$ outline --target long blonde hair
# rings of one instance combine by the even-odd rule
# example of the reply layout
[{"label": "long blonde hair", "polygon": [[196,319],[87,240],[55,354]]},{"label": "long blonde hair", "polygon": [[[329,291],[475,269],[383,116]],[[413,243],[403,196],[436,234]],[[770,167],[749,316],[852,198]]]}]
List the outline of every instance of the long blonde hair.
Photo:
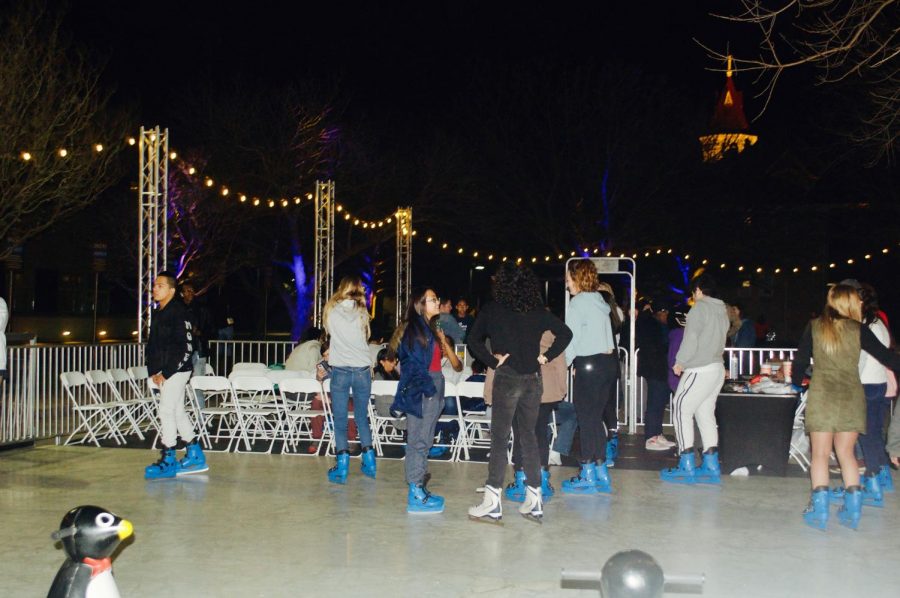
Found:
[{"label": "long blonde hair", "polygon": [[354,301],[356,305],[356,309],[366,316],[361,318],[366,339],[368,339],[371,333],[365,294],[365,288],[360,277],[356,276],[346,276],[340,282],[337,290],[329,299],[323,307],[322,322],[326,332],[328,329],[328,321],[331,310],[340,302],[346,299],[350,299]]},{"label": "long blonde hair", "polygon": [[848,325],[851,320],[858,322],[862,322],[861,303],[858,291],[849,285],[839,284],[831,287],[828,292],[826,304],[820,319],[820,325],[821,343],[826,353],[832,354],[836,351],[841,335],[845,333]]}]

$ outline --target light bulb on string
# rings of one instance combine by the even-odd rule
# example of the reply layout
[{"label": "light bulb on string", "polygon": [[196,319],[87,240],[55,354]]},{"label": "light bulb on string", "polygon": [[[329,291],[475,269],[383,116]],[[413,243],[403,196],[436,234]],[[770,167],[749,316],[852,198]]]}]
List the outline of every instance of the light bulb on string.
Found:
[{"label": "light bulb on string", "polygon": [[21,153],[21,158],[26,162],[31,160],[33,156],[30,152],[25,151]]},{"label": "light bulb on string", "polygon": [[188,170],[188,174],[193,175],[196,173],[196,169],[193,167],[189,167]]},{"label": "light bulb on string", "polygon": [[59,158],[60,157],[66,157],[68,153],[66,149],[64,148],[60,148],[58,151]]},{"label": "light bulb on string", "polygon": [[94,147],[95,151],[99,153],[100,152],[102,152],[104,148],[103,144],[97,143]]},{"label": "light bulb on string", "polygon": [[133,146],[136,144],[136,139],[133,137],[128,137],[127,140],[128,145]]}]

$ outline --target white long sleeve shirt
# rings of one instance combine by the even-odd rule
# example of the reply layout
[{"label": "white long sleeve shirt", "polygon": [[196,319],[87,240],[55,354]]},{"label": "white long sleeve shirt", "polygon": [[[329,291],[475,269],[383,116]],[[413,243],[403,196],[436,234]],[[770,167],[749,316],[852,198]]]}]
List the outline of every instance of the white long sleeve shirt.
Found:
[{"label": "white long sleeve shirt", "polygon": [[[860,355],[859,368],[861,382],[864,384],[883,384],[887,383],[887,371],[885,366],[871,356],[863,350]],[[890,334],[887,328],[882,321],[879,319],[868,326],[879,341],[885,346],[889,346],[890,340]]]}]

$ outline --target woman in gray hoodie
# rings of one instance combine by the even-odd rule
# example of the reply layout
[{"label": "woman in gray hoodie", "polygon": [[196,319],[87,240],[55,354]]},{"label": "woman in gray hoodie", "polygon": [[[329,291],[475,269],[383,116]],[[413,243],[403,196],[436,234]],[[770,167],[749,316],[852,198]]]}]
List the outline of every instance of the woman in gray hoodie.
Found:
[{"label": "woman in gray hoodie", "polygon": [[[699,482],[720,483],[720,471],[717,452],[718,438],[715,410],[717,398],[725,379],[723,356],[729,324],[726,305],[716,297],[718,287],[709,275],[701,275],[692,282],[691,289],[694,303],[687,316],[682,343],[676,355],[673,371],[680,378],[672,403],[673,417],[680,454],[679,467],[664,469],[660,475],[662,480],[668,482],[692,484]],[[702,467],[695,470],[694,441],[694,422],[695,418],[700,431],[704,450]]]},{"label": "woman in gray hoodie", "polygon": [[360,278],[356,276],[342,278],[337,291],[328,301],[323,309],[323,325],[330,338],[330,351],[328,362],[332,370],[331,379],[331,401],[337,457],[337,464],[328,471],[328,479],[333,483],[345,484],[349,466],[348,422],[348,407],[351,389],[354,397],[354,416],[362,449],[361,473],[372,478],[376,477],[376,464],[368,418],[368,404],[371,392],[371,357],[367,342],[370,332],[369,319],[365,296],[365,289]]}]

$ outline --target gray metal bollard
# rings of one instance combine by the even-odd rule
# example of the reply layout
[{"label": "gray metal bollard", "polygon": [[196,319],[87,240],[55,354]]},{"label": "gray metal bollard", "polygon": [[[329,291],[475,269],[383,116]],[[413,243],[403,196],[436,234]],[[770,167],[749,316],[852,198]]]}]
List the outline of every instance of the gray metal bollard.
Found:
[{"label": "gray metal bollard", "polygon": [[664,574],[661,567],[651,555],[637,550],[629,550],[616,553],[605,563],[601,571],[583,571],[561,570],[561,578],[563,582],[591,582],[599,584],[600,593],[605,598],[661,598],[666,590],[676,592],[702,593],[705,575],[701,574]]}]

